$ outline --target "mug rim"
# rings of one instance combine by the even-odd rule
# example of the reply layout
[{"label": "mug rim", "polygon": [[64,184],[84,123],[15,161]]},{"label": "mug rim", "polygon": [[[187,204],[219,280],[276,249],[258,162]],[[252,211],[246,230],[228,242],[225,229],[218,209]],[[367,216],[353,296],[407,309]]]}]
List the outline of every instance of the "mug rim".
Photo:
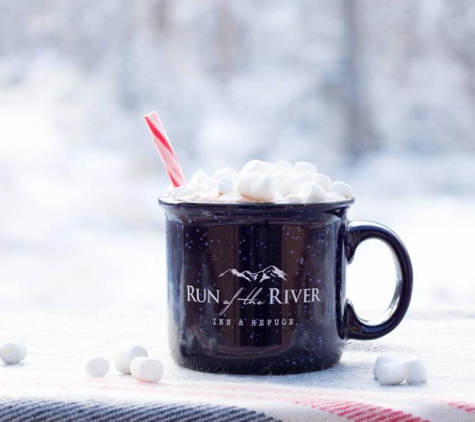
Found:
[{"label": "mug rim", "polygon": [[261,209],[265,208],[276,209],[285,209],[289,208],[296,209],[307,209],[311,208],[320,209],[332,209],[344,207],[348,207],[356,201],[354,197],[340,201],[333,201],[314,203],[290,203],[252,202],[235,203],[233,202],[191,202],[172,199],[168,200],[162,197],[158,197],[158,202],[160,206],[172,206],[186,208],[205,208],[203,207],[222,209]]}]

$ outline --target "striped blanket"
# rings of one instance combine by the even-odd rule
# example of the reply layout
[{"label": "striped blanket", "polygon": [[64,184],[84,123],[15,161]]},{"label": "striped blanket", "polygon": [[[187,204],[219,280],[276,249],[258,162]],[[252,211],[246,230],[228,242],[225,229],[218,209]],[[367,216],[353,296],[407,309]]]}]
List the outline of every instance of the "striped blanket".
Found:
[{"label": "striped blanket", "polygon": [[[27,359],[18,366],[0,366],[0,421],[65,421],[317,421],[475,421],[475,311],[467,310],[412,311],[396,331],[378,341],[348,341],[341,363],[332,368],[319,372],[280,376],[244,376],[200,373],[177,367],[169,356],[166,339],[166,319],[163,313],[142,312],[130,313],[107,312],[103,313],[0,314],[0,342],[12,338],[22,338],[30,349]],[[111,359],[118,349],[131,344],[142,344],[149,350],[149,354],[163,360],[166,373],[160,383],[151,385],[138,383],[129,376],[121,375],[112,368],[104,378],[90,378],[83,368],[88,358],[101,355]],[[404,360],[418,355],[427,363],[430,381],[423,385],[382,386],[373,378],[372,371],[375,358],[382,353],[394,355]]]}]

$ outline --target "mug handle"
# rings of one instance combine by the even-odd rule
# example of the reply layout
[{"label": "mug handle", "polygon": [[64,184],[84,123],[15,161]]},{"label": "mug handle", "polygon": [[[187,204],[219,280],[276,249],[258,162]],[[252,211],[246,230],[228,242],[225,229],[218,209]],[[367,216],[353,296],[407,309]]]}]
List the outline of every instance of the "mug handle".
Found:
[{"label": "mug handle", "polygon": [[375,320],[369,321],[359,318],[356,313],[351,302],[347,300],[345,308],[345,320],[348,339],[354,339],[367,340],[379,338],[387,334],[397,327],[403,318],[407,311],[411,298],[413,282],[413,273],[411,261],[407,251],[404,245],[397,235],[390,229],[380,224],[366,221],[354,221],[349,223],[347,227],[346,248],[346,254],[348,263],[352,262],[356,249],[360,243],[371,238],[380,240],[387,244],[393,255],[396,269],[397,279],[394,295],[389,306],[382,316]]}]

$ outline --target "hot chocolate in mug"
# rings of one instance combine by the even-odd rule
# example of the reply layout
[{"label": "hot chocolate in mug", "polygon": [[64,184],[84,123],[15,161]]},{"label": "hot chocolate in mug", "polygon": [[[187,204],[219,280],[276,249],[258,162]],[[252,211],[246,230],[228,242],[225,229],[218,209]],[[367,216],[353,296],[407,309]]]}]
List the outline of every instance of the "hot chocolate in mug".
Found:
[{"label": "hot chocolate in mug", "polygon": [[[340,360],[346,339],[370,340],[381,337],[393,330],[401,321],[409,306],[412,289],[412,268],[409,256],[403,244],[393,231],[377,223],[347,220],[347,211],[353,200],[306,204],[208,203],[158,201],[166,213],[166,230],[168,278],[169,340],[173,358],[181,366],[199,371],[250,374],[281,374],[314,371],[330,367]],[[360,243],[369,238],[381,240],[388,245],[393,254],[397,272],[397,282],[393,298],[384,316],[373,322],[359,318],[346,294],[346,269]]]}]

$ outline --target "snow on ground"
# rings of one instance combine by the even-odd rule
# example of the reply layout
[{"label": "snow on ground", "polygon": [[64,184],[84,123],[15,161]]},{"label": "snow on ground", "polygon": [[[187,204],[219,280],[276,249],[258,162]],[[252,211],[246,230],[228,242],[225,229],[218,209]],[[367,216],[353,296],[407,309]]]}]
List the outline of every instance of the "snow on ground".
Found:
[{"label": "snow on ground", "polygon": [[[0,101],[0,310],[57,309],[152,309],[165,306],[166,294],[163,215],[155,200],[169,184],[138,112],[118,114],[113,122],[102,122],[112,130],[106,136],[92,127],[82,131],[87,106],[60,102],[54,98],[71,84],[75,86],[73,73],[69,78],[61,79],[62,89],[37,91],[30,87],[21,85],[3,91]],[[335,155],[328,159],[310,144],[303,149],[294,137],[285,135],[297,145],[282,142],[280,148],[262,149],[257,158],[272,160],[286,159],[314,161],[323,172],[352,183],[358,197],[349,214],[350,219],[376,220],[393,228],[405,242],[414,262],[415,282],[413,308],[470,305],[475,302],[474,275],[471,258],[471,218],[475,213],[475,156],[458,152],[430,156],[407,152],[402,155],[386,152],[368,156],[350,166]],[[394,280],[394,272],[390,254],[384,246],[372,241],[359,247],[353,264],[349,267],[348,294],[364,317],[380,313],[390,301]],[[196,161],[193,150],[185,160],[187,174],[202,166],[211,173],[218,167],[243,165],[255,140],[240,132],[239,122],[214,113],[215,118],[203,125],[196,148],[200,152]],[[34,88],[48,85],[35,83]]]},{"label": "snow on ground", "polygon": [[[12,180],[4,191],[0,209],[0,252],[1,282],[0,309],[5,310],[52,309],[155,309],[166,305],[166,281],[163,216],[156,199],[162,189],[152,177],[127,180],[125,166],[103,160],[101,167],[87,173],[93,178],[81,191],[80,183],[47,176],[26,165],[22,169],[25,180]],[[446,306],[469,305],[475,301],[474,277],[471,255],[471,219],[475,212],[475,198],[466,196],[428,195],[384,195],[365,192],[358,196],[349,213],[350,219],[376,221],[389,226],[403,239],[413,260],[415,279],[413,308],[437,308]],[[369,241],[359,247],[348,274],[348,294],[364,317],[370,317],[382,312],[390,301],[395,277],[394,267],[388,248],[376,241]],[[10,169],[10,175],[16,175],[15,170]]]},{"label": "snow on ground", "polygon": [[[470,223],[475,211],[475,198],[471,197],[414,195],[408,196],[380,198],[366,195],[357,199],[349,215],[351,219],[366,219],[380,222],[392,228],[404,242],[412,259],[414,272],[414,289],[412,308],[431,308],[436,309],[444,307],[469,306],[475,302],[475,272],[473,267],[471,242],[473,230]],[[389,303],[394,273],[390,253],[376,241],[370,241],[362,245],[361,256],[357,252],[354,261],[349,268],[348,296],[354,298],[354,302],[372,310],[369,314],[384,310],[384,306],[376,308],[372,302],[372,295],[367,292],[373,292],[376,297],[384,299]]]}]

